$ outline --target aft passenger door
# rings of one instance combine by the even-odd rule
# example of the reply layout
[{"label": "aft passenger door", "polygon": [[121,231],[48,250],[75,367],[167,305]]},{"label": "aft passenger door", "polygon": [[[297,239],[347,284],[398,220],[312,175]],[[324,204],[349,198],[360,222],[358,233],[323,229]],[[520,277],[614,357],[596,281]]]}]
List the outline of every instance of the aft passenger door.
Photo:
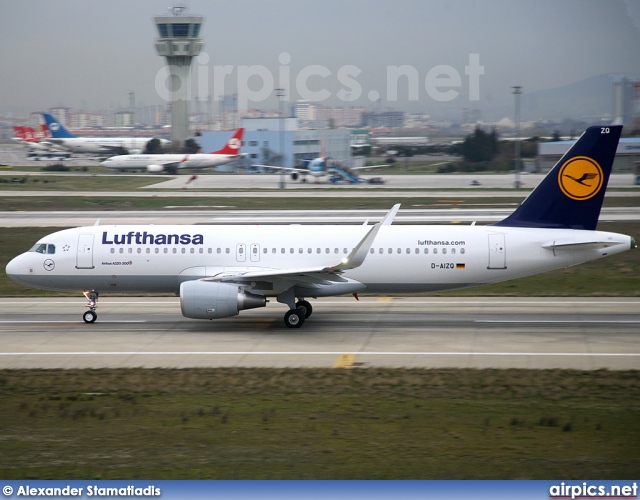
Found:
[{"label": "aft passenger door", "polygon": [[506,255],[505,234],[488,234],[489,256],[488,269],[506,269]]}]

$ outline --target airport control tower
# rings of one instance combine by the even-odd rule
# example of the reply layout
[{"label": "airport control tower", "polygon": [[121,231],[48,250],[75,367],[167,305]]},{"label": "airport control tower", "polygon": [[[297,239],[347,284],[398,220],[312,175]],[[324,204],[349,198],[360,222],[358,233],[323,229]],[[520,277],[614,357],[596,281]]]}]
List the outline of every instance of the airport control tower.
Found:
[{"label": "airport control tower", "polygon": [[200,53],[203,43],[199,36],[204,17],[188,15],[185,7],[170,7],[170,15],[153,17],[159,37],[156,39],[155,46],[158,54],[166,58],[166,64],[170,75],[167,88],[171,96],[171,117],[172,132],[171,137],[174,147],[182,147],[189,136],[189,119],[188,110],[190,81],[189,77],[192,58]]}]

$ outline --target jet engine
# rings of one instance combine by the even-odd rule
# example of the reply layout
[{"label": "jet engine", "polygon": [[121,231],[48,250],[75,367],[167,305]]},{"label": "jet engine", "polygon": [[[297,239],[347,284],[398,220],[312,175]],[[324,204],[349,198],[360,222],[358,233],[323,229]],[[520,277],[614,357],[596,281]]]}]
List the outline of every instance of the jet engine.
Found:
[{"label": "jet engine", "polygon": [[239,285],[199,280],[184,281],[180,287],[180,302],[183,316],[195,319],[212,319],[223,318],[238,315],[239,311],[266,306],[266,297],[245,291]]},{"label": "jet engine", "polygon": [[159,173],[163,172],[164,168],[162,165],[148,165],[147,167],[147,171],[150,173]]}]

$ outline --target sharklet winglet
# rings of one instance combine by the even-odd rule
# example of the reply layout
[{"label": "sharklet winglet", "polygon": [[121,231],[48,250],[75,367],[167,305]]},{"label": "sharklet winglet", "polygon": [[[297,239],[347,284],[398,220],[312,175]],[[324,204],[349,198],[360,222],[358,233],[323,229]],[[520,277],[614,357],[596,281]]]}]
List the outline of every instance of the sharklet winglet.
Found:
[{"label": "sharklet winglet", "polygon": [[363,263],[380,229],[384,225],[391,225],[401,205],[396,203],[381,221],[373,226],[354,248],[350,254],[338,265],[330,266],[326,268],[336,272],[357,268]]}]

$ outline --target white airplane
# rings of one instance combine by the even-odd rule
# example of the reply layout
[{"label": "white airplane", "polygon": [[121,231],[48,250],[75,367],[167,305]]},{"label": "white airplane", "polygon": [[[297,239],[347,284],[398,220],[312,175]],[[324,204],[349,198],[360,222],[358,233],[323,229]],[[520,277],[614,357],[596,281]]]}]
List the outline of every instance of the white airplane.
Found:
[{"label": "white airplane", "polygon": [[13,128],[15,136],[11,139],[22,144],[28,148],[27,158],[33,160],[65,160],[70,158],[71,154],[68,150],[47,142],[48,136],[48,131],[46,125],[40,125],[40,132],[31,127],[15,126]]},{"label": "white airplane", "polygon": [[243,310],[265,306],[270,296],[289,307],[283,320],[288,328],[300,327],[313,311],[307,299],[364,292],[395,293],[439,291],[503,281],[570,266],[623,252],[636,247],[634,239],[626,235],[595,230],[622,126],[590,127],[518,208],[503,221],[487,226],[391,225],[400,205],[394,206],[382,221],[372,226],[228,225],[167,225],[93,226],[62,230],[41,238],[30,250],[9,261],[5,273],[16,282],[42,289],[84,291],[89,309],[82,317],[87,324],[96,321],[96,303],[100,293],[179,293],[182,313],[186,318],[213,319],[234,316]]},{"label": "white airplane", "polygon": [[387,167],[390,165],[380,165],[357,167],[351,167],[345,162],[325,157],[319,157],[311,160],[302,160],[308,165],[305,167],[283,167],[268,165],[252,165],[253,167],[278,171],[283,171],[290,175],[294,181],[302,176],[302,182],[306,182],[306,176],[308,175],[314,178],[318,182],[320,178],[327,177],[333,182],[343,180],[353,184],[363,182],[358,174],[362,171],[378,168]]},{"label": "white airplane", "polygon": [[100,163],[108,168],[122,170],[131,169],[146,169],[151,173],[169,172],[173,173],[180,169],[196,169],[209,168],[229,163],[241,156],[241,148],[244,129],[240,127],[225,144],[222,149],[210,153],[182,154],[151,154],[125,155],[113,156]]},{"label": "white airplane", "polygon": [[[55,145],[60,146],[68,150],[79,153],[113,153],[117,151],[121,148],[131,151],[143,151],[147,144],[153,138],[147,137],[79,137],[72,134],[50,114],[43,113],[42,115],[51,134],[47,141]],[[162,146],[170,145],[170,141],[163,139],[158,139]]]}]

